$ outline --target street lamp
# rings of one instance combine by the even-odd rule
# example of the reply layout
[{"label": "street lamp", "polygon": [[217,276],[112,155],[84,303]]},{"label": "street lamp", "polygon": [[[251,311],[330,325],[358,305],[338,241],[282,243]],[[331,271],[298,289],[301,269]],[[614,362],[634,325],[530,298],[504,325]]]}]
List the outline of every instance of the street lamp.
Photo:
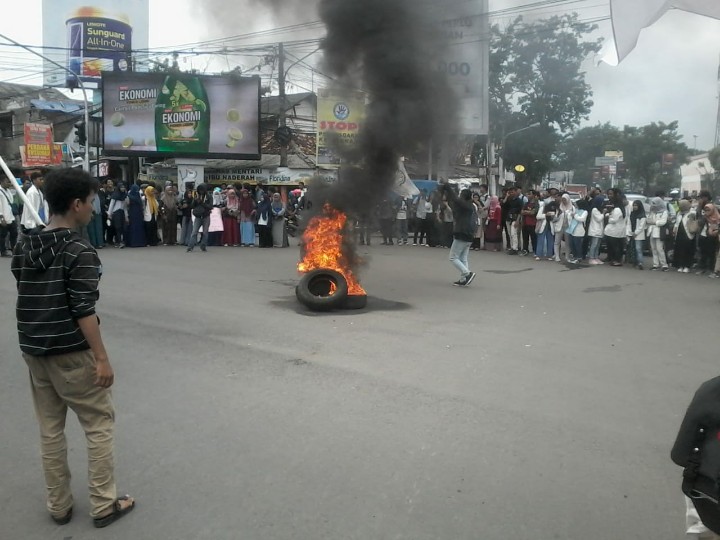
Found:
[{"label": "street lamp", "polygon": [[[29,47],[18,42],[0,33],[0,37],[15,45],[20,47],[33,54],[47,61],[60,68],[74,77],[82,91],[84,104],[84,118],[86,129],[90,128],[89,119],[89,109],[86,89],[81,79],[77,74],[66,67],[43,55],[33,50]],[[89,172],[89,145],[86,141],[85,148],[85,156],[83,169],[87,172]]]}]

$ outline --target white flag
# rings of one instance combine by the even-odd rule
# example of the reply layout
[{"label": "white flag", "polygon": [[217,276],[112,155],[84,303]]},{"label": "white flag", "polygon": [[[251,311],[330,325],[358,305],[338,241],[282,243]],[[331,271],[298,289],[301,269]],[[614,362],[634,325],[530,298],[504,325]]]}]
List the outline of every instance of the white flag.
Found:
[{"label": "white flag", "polygon": [[609,64],[616,65],[626,57],[635,47],[642,29],[651,25],[659,19],[664,13],[673,8],[691,12],[710,17],[720,19],[720,1],[716,0],[610,0],[615,46],[616,51],[611,52],[602,59]]},{"label": "white flag", "polygon": [[411,198],[420,194],[419,190],[412,181],[409,176],[404,165],[404,159],[400,158],[393,188],[392,189],[396,194],[404,198]]}]

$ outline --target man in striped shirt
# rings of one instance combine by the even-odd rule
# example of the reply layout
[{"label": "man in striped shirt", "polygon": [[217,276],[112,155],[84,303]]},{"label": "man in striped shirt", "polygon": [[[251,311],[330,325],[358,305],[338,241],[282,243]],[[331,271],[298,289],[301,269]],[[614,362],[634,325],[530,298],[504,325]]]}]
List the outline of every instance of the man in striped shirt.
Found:
[{"label": "man in striped shirt", "polygon": [[76,169],[57,169],[45,177],[45,197],[52,217],[45,228],[31,230],[21,235],[13,254],[12,271],[17,281],[18,296],[16,314],[20,347],[30,373],[32,395],[41,433],[41,452],[47,492],[47,508],[56,524],[66,524],[72,519],[73,505],[64,429],[68,407],[75,412],[86,436],[89,462],[88,476],[92,517],[95,527],[105,527],[134,508],[134,501],[130,496],[117,497],[114,476],[113,448],[114,412],[110,391],[114,375],[101,335],[95,308],[101,271],[100,261],[94,248],[74,231],[90,222],[93,210],[92,201],[99,186],[88,174]]}]

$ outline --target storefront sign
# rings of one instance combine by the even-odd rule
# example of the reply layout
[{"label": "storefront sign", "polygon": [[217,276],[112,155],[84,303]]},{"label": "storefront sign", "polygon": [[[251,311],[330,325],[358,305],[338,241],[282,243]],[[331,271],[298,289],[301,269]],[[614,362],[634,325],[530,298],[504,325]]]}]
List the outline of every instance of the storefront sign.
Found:
[{"label": "storefront sign", "polygon": [[24,166],[28,167],[43,166],[48,166],[53,163],[54,141],[52,125],[35,123],[25,123],[24,128],[25,155]]},{"label": "storefront sign", "polygon": [[317,103],[318,132],[317,139],[317,165],[322,166],[340,166],[342,158],[342,148],[354,145],[360,132],[365,116],[365,95],[358,92],[350,92],[341,94],[325,89],[319,89]]}]

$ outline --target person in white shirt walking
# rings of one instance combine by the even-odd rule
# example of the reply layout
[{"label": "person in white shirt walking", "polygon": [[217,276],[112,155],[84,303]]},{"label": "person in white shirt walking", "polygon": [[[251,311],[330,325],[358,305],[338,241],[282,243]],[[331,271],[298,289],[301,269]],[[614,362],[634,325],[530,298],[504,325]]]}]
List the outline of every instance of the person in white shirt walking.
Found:
[{"label": "person in white shirt walking", "polygon": [[42,221],[37,221],[26,204],[23,209],[21,220],[21,225],[24,232],[43,226],[47,223],[49,215],[47,204],[42,191],[44,179],[42,173],[36,172],[31,175],[32,184],[26,194],[28,201],[36,211]]},{"label": "person in white shirt walking", "polygon": [[[0,182],[0,256],[7,257],[12,255],[12,250],[17,241],[17,225],[15,218],[13,204],[13,196],[10,192],[12,182],[4,176]],[[9,237],[10,242],[9,246],[5,245]]]}]

